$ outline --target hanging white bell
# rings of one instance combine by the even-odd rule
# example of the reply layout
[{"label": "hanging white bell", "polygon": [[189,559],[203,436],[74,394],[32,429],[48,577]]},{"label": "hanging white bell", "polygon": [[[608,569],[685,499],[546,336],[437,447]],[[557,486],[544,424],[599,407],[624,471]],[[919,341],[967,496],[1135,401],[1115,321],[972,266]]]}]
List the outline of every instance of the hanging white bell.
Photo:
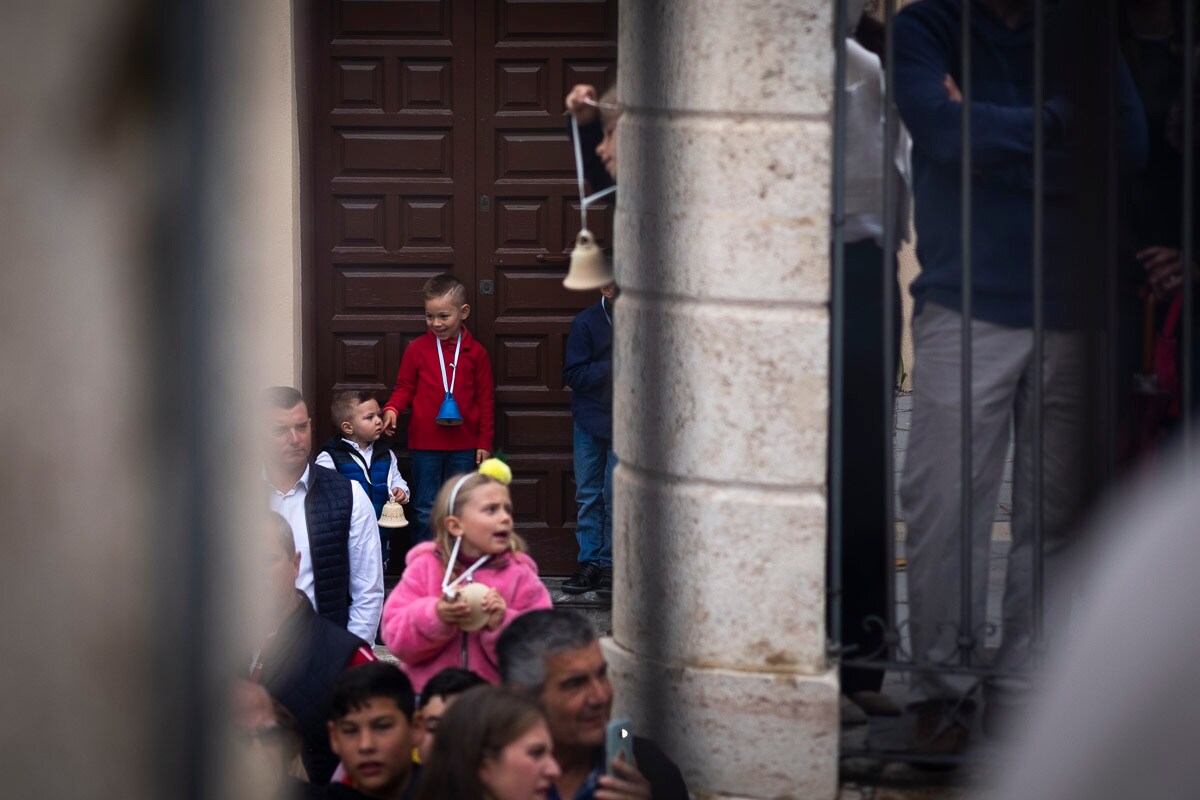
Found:
[{"label": "hanging white bell", "polygon": [[611,266],[589,230],[584,229],[579,232],[570,259],[569,271],[563,282],[564,287],[574,290],[593,290],[611,284],[614,280]]},{"label": "hanging white bell", "polygon": [[385,528],[398,528],[407,527],[409,523],[404,514],[401,504],[391,497],[383,506],[380,517],[378,521],[379,526]]}]

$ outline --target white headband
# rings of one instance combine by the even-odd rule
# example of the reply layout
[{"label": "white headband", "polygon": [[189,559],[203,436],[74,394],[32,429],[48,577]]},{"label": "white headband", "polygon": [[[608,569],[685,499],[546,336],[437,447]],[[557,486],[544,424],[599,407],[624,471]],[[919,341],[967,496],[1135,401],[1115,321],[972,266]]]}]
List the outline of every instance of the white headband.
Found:
[{"label": "white headband", "polygon": [[457,496],[464,482],[474,475],[479,474],[478,472],[471,472],[462,475],[456,482],[453,487],[450,495],[447,515],[454,515],[454,512]]},{"label": "white headband", "polygon": [[[479,567],[488,560],[489,556],[485,555],[454,581],[450,581],[461,545],[462,536],[456,536],[448,562],[442,585],[443,592],[449,595],[455,594],[454,588],[468,577]],[[458,493],[467,479],[481,473],[471,472],[463,475],[457,480],[451,491],[447,515],[450,516],[454,515],[454,509]]]}]

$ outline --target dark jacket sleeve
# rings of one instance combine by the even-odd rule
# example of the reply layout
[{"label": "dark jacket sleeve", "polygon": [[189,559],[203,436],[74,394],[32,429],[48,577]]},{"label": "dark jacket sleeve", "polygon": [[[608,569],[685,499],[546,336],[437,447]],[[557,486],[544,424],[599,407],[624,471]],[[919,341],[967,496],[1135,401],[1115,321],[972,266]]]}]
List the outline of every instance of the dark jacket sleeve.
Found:
[{"label": "dark jacket sleeve", "polygon": [[[950,99],[944,87],[944,76],[953,74],[950,55],[945,45],[923,18],[911,13],[901,13],[895,23],[895,92],[897,108],[912,137],[914,146],[933,162],[949,166],[960,164],[962,150],[962,103]],[[974,101],[971,105],[972,156],[974,168],[985,168],[1027,161],[1033,157],[1035,110],[1030,106],[1006,106]],[[1053,145],[1062,126],[1052,103],[1048,102],[1044,112],[1048,144]]]},{"label": "dark jacket sleeve", "polygon": [[1121,171],[1129,175],[1135,175],[1143,170],[1148,159],[1149,139],[1148,127],[1144,107],[1131,74],[1123,57],[1118,58],[1117,82],[1119,114],[1118,127],[1118,158]]},{"label": "dark jacket sleeve", "polygon": [[590,308],[580,314],[573,320],[567,342],[565,362],[563,372],[564,383],[576,392],[590,392],[604,388],[610,379],[611,371],[611,357],[607,357],[602,360],[595,360],[593,341],[590,328],[586,319],[590,312]]},{"label": "dark jacket sleeve", "polygon": [[[603,166],[603,162],[596,153],[596,148],[603,139],[603,127],[598,117],[594,122],[579,126],[579,134],[584,176],[590,188],[590,193],[594,193],[614,185],[614,181]],[[568,138],[571,134],[571,123],[568,117],[567,124]],[[574,163],[574,158],[572,153],[572,163]]]},{"label": "dark jacket sleeve", "polygon": [[686,784],[679,769],[652,740],[634,736],[633,751],[637,769],[650,782],[653,800],[688,800],[689,796]]}]

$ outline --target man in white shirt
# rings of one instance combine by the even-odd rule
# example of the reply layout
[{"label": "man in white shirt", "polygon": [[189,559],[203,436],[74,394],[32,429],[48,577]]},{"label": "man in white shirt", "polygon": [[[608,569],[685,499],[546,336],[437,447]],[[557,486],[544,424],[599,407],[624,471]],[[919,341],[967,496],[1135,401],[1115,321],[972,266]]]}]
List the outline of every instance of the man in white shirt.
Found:
[{"label": "man in white shirt", "polygon": [[264,393],[263,478],[271,510],[283,516],[291,526],[301,561],[296,587],[307,595],[320,615],[337,623],[368,643],[374,641],[384,600],[382,562],[377,522],[372,505],[362,487],[333,471],[311,464],[312,424],[306,404],[300,392],[290,387],[272,387]]}]

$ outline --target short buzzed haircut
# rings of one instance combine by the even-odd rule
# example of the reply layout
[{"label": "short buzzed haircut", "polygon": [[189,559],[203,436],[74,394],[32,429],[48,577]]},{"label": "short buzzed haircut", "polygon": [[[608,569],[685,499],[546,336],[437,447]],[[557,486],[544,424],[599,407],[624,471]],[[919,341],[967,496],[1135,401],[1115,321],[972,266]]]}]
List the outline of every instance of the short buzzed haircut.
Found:
[{"label": "short buzzed haircut", "polygon": [[331,705],[331,721],[336,722],[349,714],[366,706],[370,701],[378,698],[391,699],[410,722],[414,713],[415,699],[413,687],[409,677],[396,665],[382,660],[348,668],[342,673],[335,685]]},{"label": "short buzzed haircut", "polygon": [[563,609],[529,611],[516,618],[502,633],[497,644],[500,674],[503,684],[540,694],[546,679],[545,658],[559,654],[582,649],[597,641],[596,631],[589,620],[579,612]]},{"label": "short buzzed haircut", "polygon": [[361,404],[373,399],[372,393],[367,390],[361,389],[357,390],[345,390],[336,393],[331,403],[331,414],[334,425],[339,427],[344,422],[351,420],[355,409]]},{"label": "short buzzed haircut", "polygon": [[442,273],[427,280],[422,288],[423,299],[427,301],[451,295],[451,302],[457,305],[465,304],[467,299],[465,287],[457,277],[449,273]]},{"label": "short buzzed haircut", "polygon": [[280,386],[274,386],[265,390],[262,395],[262,404],[267,411],[282,410],[288,410],[305,401],[300,391],[292,387]]},{"label": "short buzzed haircut", "polygon": [[281,549],[286,553],[289,558],[293,557],[297,551],[295,546],[294,535],[292,528],[286,519],[281,515],[272,511],[268,511],[266,524],[273,533]]},{"label": "short buzzed haircut", "polygon": [[482,677],[472,671],[459,668],[447,667],[434,675],[425,685],[419,699],[418,708],[424,709],[429,702],[436,697],[446,698],[455,697],[478,685],[483,685],[487,683]]}]

